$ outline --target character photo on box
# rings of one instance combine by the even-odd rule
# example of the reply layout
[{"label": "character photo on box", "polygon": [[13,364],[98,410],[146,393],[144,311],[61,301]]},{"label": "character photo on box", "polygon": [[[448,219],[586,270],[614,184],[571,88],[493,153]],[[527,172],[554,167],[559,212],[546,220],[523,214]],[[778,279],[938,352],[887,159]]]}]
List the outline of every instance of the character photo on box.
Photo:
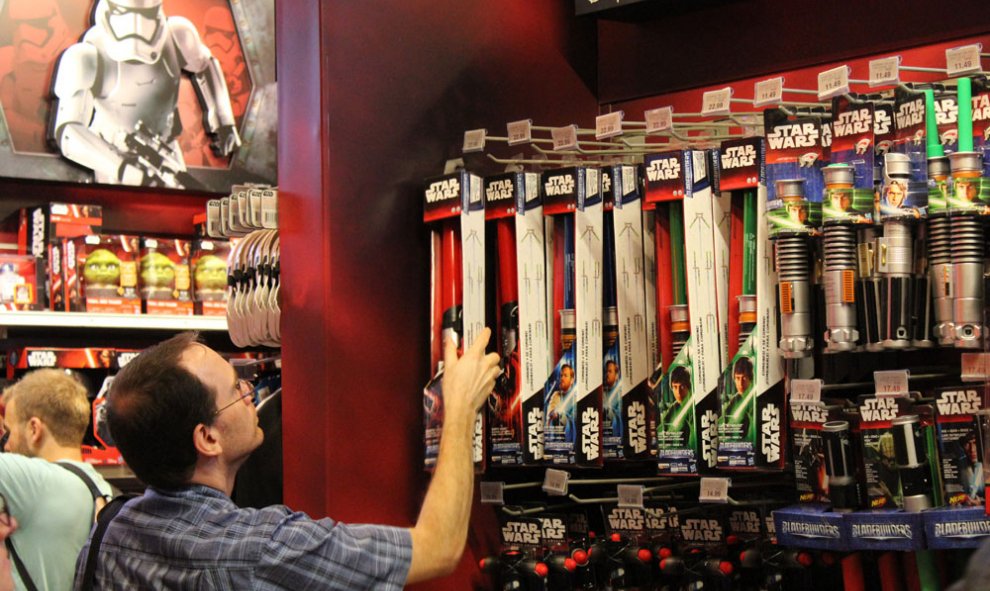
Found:
[{"label": "character photo on box", "polygon": [[959,443],[959,450],[955,458],[958,469],[958,483],[967,497],[967,504],[977,506],[982,505],[984,501],[985,489],[984,472],[982,458],[982,451],[979,444],[977,435],[975,431],[969,431]]},{"label": "character photo on box", "polygon": [[193,274],[196,300],[203,301],[224,300],[227,285],[227,263],[219,257],[214,255],[206,255],[199,258],[194,264]]},{"label": "character photo on box", "polygon": [[212,148],[220,156],[229,156],[241,145],[221,64],[203,42],[195,26],[185,17],[166,17],[160,0],[99,0],[93,15],[93,24],[80,41],[61,54],[52,86],[58,101],[53,124],[54,139],[65,157],[92,171],[97,182],[177,188],[202,188],[197,180],[189,175],[178,140],[182,128],[177,109],[180,79],[183,70],[192,76],[203,111],[206,130],[212,137]]},{"label": "character photo on box", "polygon": [[875,442],[864,444],[865,461],[876,465],[878,471],[876,484],[880,491],[868,491],[872,494],[881,494],[892,500],[900,496],[900,478],[896,463],[894,436],[889,431],[881,435]]},{"label": "character photo on box", "polygon": [[661,397],[660,419],[659,423],[662,441],[669,444],[684,446],[694,449],[695,440],[694,417],[692,399],[692,386],[690,372],[686,366],[675,366],[669,374],[669,395]]},{"label": "character photo on box", "polygon": [[807,470],[806,481],[811,488],[815,499],[827,498],[828,492],[828,478],[824,448],[821,438],[809,436],[804,428],[799,438],[806,443],[797,448],[797,455],[801,464]]},{"label": "character photo on box", "polygon": [[89,298],[99,298],[118,297],[122,292],[120,282],[121,270],[120,272],[121,260],[112,252],[104,248],[97,248],[88,254],[84,262],[83,275],[85,282],[84,297]]},{"label": "character photo on box", "polygon": [[604,422],[611,426],[611,436],[621,441],[623,434],[622,409],[622,390],[619,379],[620,372],[617,360],[607,358],[604,368],[603,393],[605,418]]},{"label": "character photo on box", "polygon": [[732,373],[734,393],[726,397],[723,406],[723,414],[726,424],[730,429],[725,434],[733,440],[755,441],[755,423],[753,419],[755,412],[755,399],[753,393],[753,385],[754,379],[752,359],[744,356],[738,358],[733,366]]},{"label": "character photo on box", "polygon": [[576,441],[575,418],[576,403],[574,389],[574,378],[575,374],[572,364],[562,363],[559,367],[559,372],[556,385],[547,400],[546,406],[547,426],[547,433],[563,434],[563,440],[569,443]]}]

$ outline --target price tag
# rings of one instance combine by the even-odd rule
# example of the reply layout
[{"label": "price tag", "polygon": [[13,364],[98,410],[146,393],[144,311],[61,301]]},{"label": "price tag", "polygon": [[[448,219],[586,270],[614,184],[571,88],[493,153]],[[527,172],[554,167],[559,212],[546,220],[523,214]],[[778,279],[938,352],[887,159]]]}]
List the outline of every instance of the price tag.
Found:
[{"label": "price tag", "polygon": [[553,151],[566,150],[572,150],[577,148],[577,125],[570,125],[568,126],[551,128],[551,135],[553,143]]},{"label": "price tag", "polygon": [[885,58],[877,59],[869,61],[869,87],[873,87],[895,85],[899,83],[899,67],[901,60],[901,56],[893,56]]},{"label": "price tag", "polygon": [[641,485],[617,485],[618,507],[644,509],[644,487]]},{"label": "price tag", "polygon": [[961,356],[961,379],[968,382],[977,381],[985,381],[990,379],[990,353],[973,352],[971,353],[963,353]]},{"label": "price tag", "polygon": [[728,504],[728,491],[730,483],[730,479],[726,478],[710,477],[702,477],[700,481],[699,502],[706,503],[715,503]]},{"label": "price tag", "polygon": [[668,106],[655,109],[648,110],[644,112],[646,123],[646,130],[647,134],[657,133],[673,129],[673,108]]},{"label": "price tag", "polygon": [[793,379],[790,383],[790,401],[792,404],[815,405],[820,403],[821,398],[822,380],[818,379]]},{"label": "price tag", "polygon": [[900,397],[909,395],[908,379],[909,375],[909,370],[892,370],[888,371],[875,371],[874,376],[876,395],[883,397]]},{"label": "price tag", "polygon": [[600,115],[596,117],[596,139],[600,140],[618,136],[622,134],[622,123],[624,114],[623,111],[616,111],[616,112]]},{"label": "price tag", "polygon": [[818,100],[824,101],[849,92],[849,73],[850,69],[848,65],[844,65],[822,72],[818,73]]},{"label": "price tag", "polygon": [[730,101],[732,94],[732,87],[727,87],[719,90],[708,91],[703,94],[701,114],[707,116],[713,116],[728,115],[730,112]]},{"label": "price tag", "polygon": [[980,53],[982,49],[982,43],[948,49],[946,49],[946,61],[947,75],[950,77],[956,77],[979,72],[981,68]]},{"label": "price tag", "polygon": [[527,119],[513,122],[507,123],[507,130],[508,144],[513,145],[530,142],[532,139],[532,131],[531,133],[532,120]]},{"label": "price tag", "polygon": [[444,175],[452,174],[457,171],[464,168],[464,162],[462,158],[458,158],[454,159],[449,159],[445,162],[444,169]]},{"label": "price tag", "polygon": [[544,482],[542,486],[542,490],[549,495],[558,496],[567,496],[569,473],[565,471],[549,468],[546,470]]},{"label": "price tag", "polygon": [[780,104],[783,99],[783,77],[777,77],[755,83],[754,88],[754,99],[753,103],[754,107],[760,107]]},{"label": "price tag", "polygon": [[465,131],[462,149],[463,153],[479,152],[484,150],[487,130],[485,129],[477,129]]},{"label": "price tag", "polygon": [[482,503],[502,505],[504,504],[503,494],[504,488],[504,482],[499,481],[495,482],[483,481],[480,484],[480,499]]}]

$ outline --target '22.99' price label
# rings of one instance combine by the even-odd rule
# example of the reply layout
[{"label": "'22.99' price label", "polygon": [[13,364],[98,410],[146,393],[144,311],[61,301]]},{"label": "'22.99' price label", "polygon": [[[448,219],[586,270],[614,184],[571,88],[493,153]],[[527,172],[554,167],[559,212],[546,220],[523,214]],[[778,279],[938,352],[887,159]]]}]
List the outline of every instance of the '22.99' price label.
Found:
[{"label": "'22.99' price label", "polygon": [[703,94],[702,107],[701,113],[705,116],[721,116],[730,114],[730,108],[732,92],[732,87],[727,87],[719,90],[708,91]]}]

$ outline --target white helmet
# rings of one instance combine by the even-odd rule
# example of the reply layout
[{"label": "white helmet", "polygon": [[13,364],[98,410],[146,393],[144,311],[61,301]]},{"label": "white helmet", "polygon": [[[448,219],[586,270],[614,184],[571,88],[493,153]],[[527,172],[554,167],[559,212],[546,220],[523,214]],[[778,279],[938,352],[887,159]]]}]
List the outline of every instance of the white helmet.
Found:
[{"label": "white helmet", "polygon": [[137,60],[147,64],[156,63],[161,56],[162,49],[165,43],[167,27],[162,8],[162,0],[99,0],[94,15],[94,25],[105,30],[107,50],[111,58],[117,61]]}]

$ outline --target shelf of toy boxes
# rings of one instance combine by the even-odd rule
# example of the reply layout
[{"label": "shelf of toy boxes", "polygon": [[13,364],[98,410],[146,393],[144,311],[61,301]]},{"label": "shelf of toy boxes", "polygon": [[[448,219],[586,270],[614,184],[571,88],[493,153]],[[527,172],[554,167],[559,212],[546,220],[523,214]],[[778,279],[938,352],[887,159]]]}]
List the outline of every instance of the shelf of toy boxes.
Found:
[{"label": "shelf of toy boxes", "polygon": [[14,327],[89,328],[98,329],[200,331],[227,331],[227,322],[225,316],[188,316],[120,314],[37,311],[0,312],[0,328]]}]

